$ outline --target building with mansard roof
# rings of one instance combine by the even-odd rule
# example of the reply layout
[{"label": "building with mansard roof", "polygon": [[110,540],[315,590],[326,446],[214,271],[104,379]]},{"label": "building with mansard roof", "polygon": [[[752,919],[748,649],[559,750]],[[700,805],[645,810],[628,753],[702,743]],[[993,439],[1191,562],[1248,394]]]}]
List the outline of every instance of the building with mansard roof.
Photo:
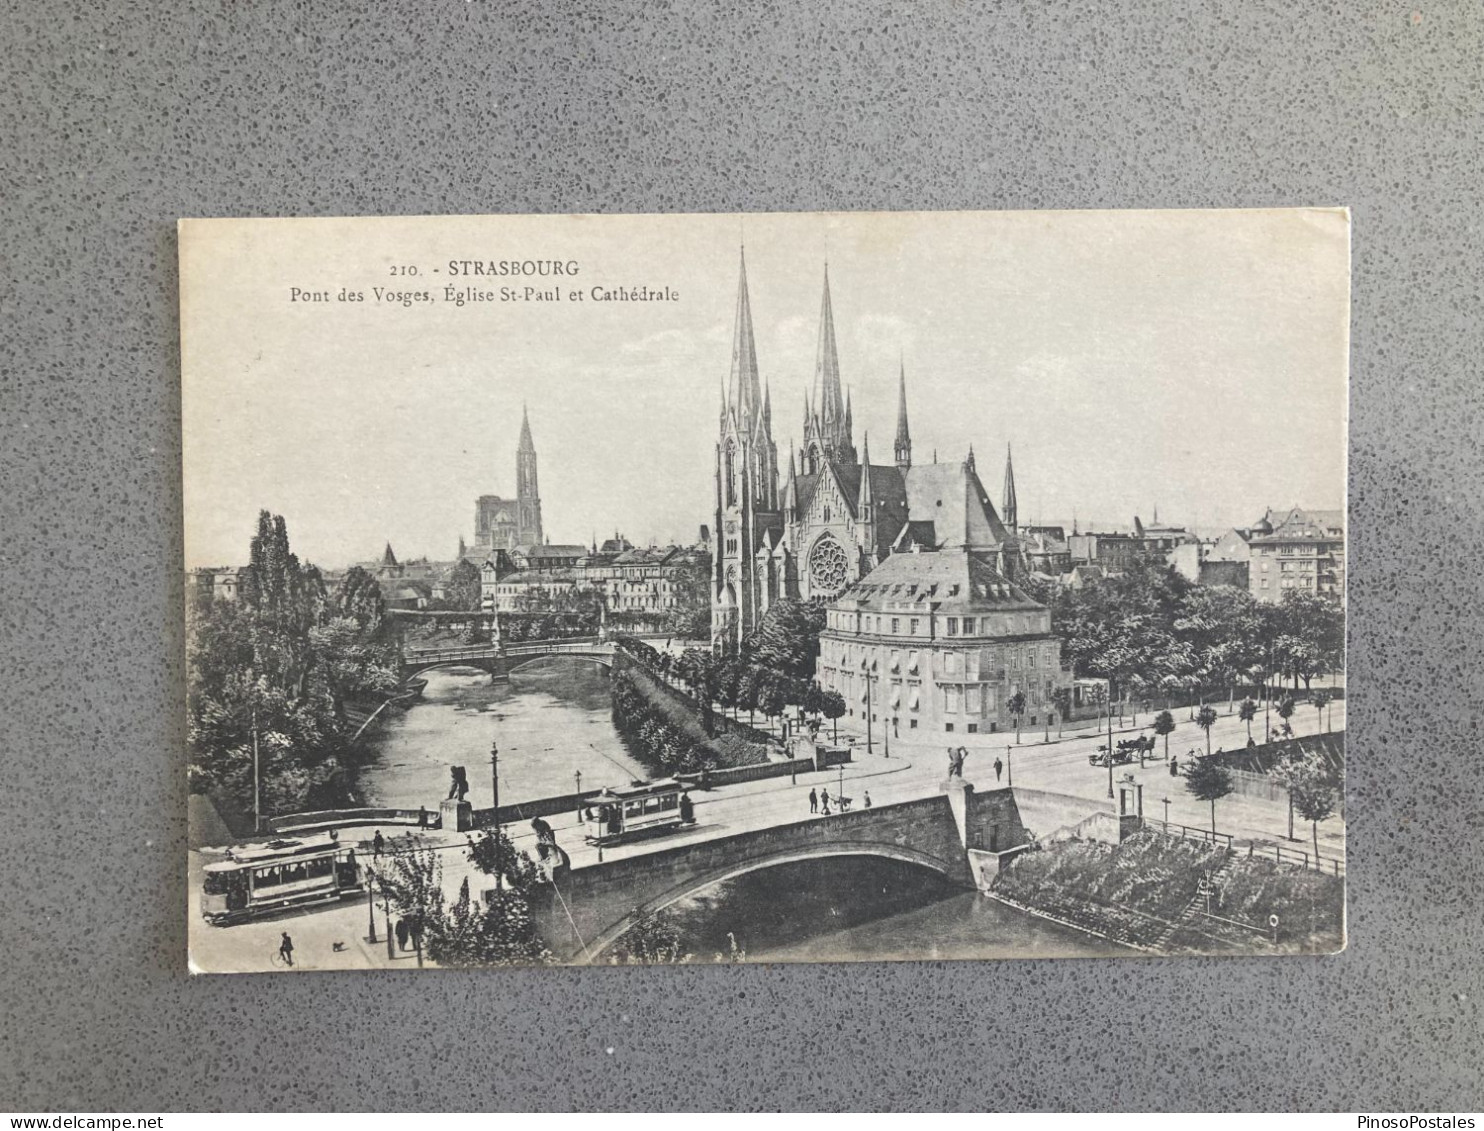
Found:
[{"label": "building with mansard roof", "polygon": [[788,455],[787,477],[780,489],[770,389],[761,383],[744,255],[740,268],[730,372],[722,390],[719,435],[715,451],[715,552],[713,558],[713,642],[732,650],[757,627],[771,604],[784,597],[830,603],[897,553],[972,552],[978,565],[995,571],[1008,584],[1025,571],[1025,560],[1015,533],[1017,505],[1013,466],[1007,450],[1001,517],[978,475],[972,448],[963,461],[915,463],[908,416],[905,365],[899,367],[897,424],[890,463],[872,463],[868,437],[857,450],[853,437],[853,407],[842,383],[828,271],[824,279],[813,382],[805,398],[801,449]]}]

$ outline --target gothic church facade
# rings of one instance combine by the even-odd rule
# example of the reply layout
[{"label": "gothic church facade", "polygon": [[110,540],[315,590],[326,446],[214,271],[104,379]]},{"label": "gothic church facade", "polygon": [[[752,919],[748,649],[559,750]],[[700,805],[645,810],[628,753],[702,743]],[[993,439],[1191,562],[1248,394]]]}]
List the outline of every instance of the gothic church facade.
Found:
[{"label": "gothic church facade", "polygon": [[953,551],[972,554],[1006,583],[1025,570],[1017,537],[1013,469],[1007,452],[1003,520],[979,478],[972,450],[963,461],[914,463],[907,409],[905,367],[899,372],[897,425],[890,463],[872,464],[868,437],[857,451],[853,436],[852,405],[841,378],[828,273],[826,266],[813,382],[805,398],[801,449],[789,452],[787,474],[780,488],[770,389],[760,382],[744,255],[740,271],[729,376],[722,389],[719,436],[715,452],[715,542],[712,625],[714,646],[733,651],[760,623],[772,603],[786,596],[830,604],[894,553]]}]

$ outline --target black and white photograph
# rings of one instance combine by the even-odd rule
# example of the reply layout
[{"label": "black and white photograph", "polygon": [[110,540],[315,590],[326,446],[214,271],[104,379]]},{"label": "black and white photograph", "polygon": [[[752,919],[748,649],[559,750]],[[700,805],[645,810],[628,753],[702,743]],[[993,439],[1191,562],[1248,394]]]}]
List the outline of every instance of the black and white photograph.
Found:
[{"label": "black and white photograph", "polygon": [[1332,954],[1345,948],[1346,504],[1350,217],[1343,208],[1218,211],[842,213],[185,220],[180,226],[191,971],[200,973],[532,966]]}]

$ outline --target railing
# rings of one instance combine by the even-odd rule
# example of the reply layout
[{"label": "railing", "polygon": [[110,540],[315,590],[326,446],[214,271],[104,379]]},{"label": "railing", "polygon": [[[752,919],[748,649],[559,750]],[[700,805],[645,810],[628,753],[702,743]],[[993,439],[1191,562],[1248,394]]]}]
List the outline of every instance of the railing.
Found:
[{"label": "railing", "polygon": [[345,826],[377,824],[399,824],[422,825],[432,828],[438,826],[441,817],[437,810],[395,808],[357,808],[351,809],[303,812],[267,818],[265,822],[273,832],[288,833],[303,833]]},{"label": "railing", "polygon": [[488,659],[500,655],[500,646],[491,644],[479,647],[472,647],[460,649],[416,652],[412,651],[406,652],[403,657],[404,665],[447,662],[462,659]]},{"label": "railing", "polygon": [[1201,828],[1175,824],[1165,821],[1149,821],[1150,825],[1158,823],[1166,834],[1183,837],[1187,839],[1199,840],[1215,845],[1224,844],[1228,851],[1232,851],[1234,843],[1232,835],[1217,833]]},{"label": "railing", "polygon": [[1252,842],[1247,845],[1247,857],[1260,856],[1273,859],[1279,864],[1295,865],[1321,872],[1328,872],[1333,875],[1340,876],[1345,874],[1345,866],[1343,861],[1337,857],[1326,860],[1307,851],[1290,847],[1286,851],[1281,844],[1273,843],[1267,844]]}]

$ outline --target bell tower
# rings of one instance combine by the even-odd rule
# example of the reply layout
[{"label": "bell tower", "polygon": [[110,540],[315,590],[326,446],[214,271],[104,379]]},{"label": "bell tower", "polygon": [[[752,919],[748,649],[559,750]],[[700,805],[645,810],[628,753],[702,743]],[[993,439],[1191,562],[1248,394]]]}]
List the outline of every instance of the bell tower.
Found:
[{"label": "bell tower", "polygon": [[537,455],[532,439],[527,409],[523,406],[523,418],[517,453],[517,491],[518,525],[517,544],[535,545],[544,544],[542,526],[541,505],[538,486]]}]

